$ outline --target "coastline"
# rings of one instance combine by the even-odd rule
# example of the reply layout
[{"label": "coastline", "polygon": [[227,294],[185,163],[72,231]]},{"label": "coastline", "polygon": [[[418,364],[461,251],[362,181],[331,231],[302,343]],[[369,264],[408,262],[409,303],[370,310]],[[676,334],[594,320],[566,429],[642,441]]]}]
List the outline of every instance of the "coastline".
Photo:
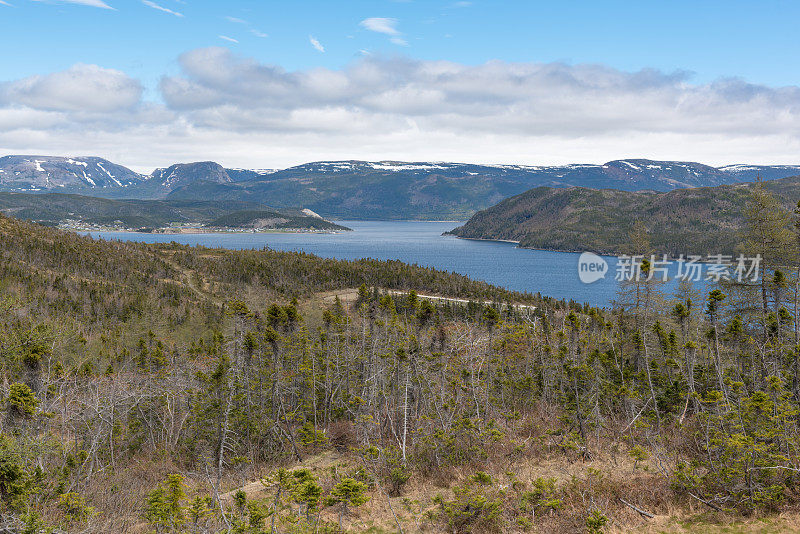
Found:
[{"label": "coastline", "polygon": [[[515,244],[519,246],[520,241],[511,240],[503,239],[481,238],[471,237],[464,237],[448,232],[446,232],[441,235],[452,236],[461,239],[479,241],[499,242],[506,243],[510,243]],[[521,248],[527,248],[525,247],[518,247]]]},{"label": "coastline", "polygon": [[78,232],[105,232],[128,233],[162,235],[225,234],[277,233],[280,234],[336,234],[353,231],[352,229],[346,228],[339,230],[314,230],[299,228],[294,229],[290,228],[284,229],[233,229],[193,227],[189,228],[167,229],[161,228],[152,230],[108,227],[63,227],[62,229]]},{"label": "coastline", "polygon": [[[533,247],[521,246],[519,241],[487,238],[465,237],[456,235],[445,231],[444,235],[454,236],[459,239],[483,241],[511,243],[516,244],[519,249],[542,251],[547,252],[570,253],[578,254],[588,252],[595,254],[602,257],[617,258],[625,254],[620,253],[599,251],[590,249],[567,249],[553,248]],[[665,254],[667,261],[676,261],[680,259],[680,256],[675,256],[670,254],[658,253],[653,254],[658,258]],[[696,262],[703,264],[713,264],[714,262],[708,259],[708,256],[700,255],[701,259]],[[733,254],[734,259],[737,254]],[[684,258],[690,255],[686,254]]]}]

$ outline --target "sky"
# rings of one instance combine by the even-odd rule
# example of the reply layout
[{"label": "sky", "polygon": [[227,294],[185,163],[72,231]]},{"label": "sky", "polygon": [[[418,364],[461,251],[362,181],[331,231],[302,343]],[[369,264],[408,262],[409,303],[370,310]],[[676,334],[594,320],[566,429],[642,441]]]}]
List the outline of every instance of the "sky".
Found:
[{"label": "sky", "polygon": [[800,1],[648,1],[372,0],[368,1],[168,0],[0,0],[0,154],[97,155],[144,172],[177,162],[213,160],[230,167],[279,168],[310,161],[353,159],[528,164],[598,163],[628,157],[698,161],[715,165],[738,163],[800,164],[800,58],[795,21],[800,20]]}]

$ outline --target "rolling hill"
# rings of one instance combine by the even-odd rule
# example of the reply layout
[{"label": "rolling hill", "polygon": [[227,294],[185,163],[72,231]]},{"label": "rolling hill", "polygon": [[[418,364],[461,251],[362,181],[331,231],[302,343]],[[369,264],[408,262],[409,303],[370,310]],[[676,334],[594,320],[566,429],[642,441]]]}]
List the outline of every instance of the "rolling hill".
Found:
[{"label": "rolling hill", "polygon": [[176,224],[212,227],[263,229],[271,228],[282,229],[346,230],[348,229],[297,209],[273,209],[258,203],[241,201],[147,200],[116,200],[69,194],[50,193],[46,194],[0,193],[0,210],[3,214],[52,226],[61,224],[110,226],[130,229],[151,228],[161,228]]},{"label": "rolling hill", "polygon": [[[670,192],[631,192],[615,190],[602,190],[579,187],[563,189],[539,187],[505,200],[491,208],[478,212],[464,225],[449,232],[462,238],[516,240],[521,247],[571,251],[589,251],[614,254],[625,253],[630,232],[636,221],[642,221],[648,229],[652,246],[659,252],[672,255],[734,253],[744,221],[743,214],[751,183],[675,190]],[[800,198],[800,176],[763,182],[780,200],[791,210]]]},{"label": "rolling hill", "polygon": [[276,206],[303,205],[329,217],[367,219],[445,219],[464,220],[475,212],[536,186],[565,187],[576,186],[630,191],[649,190],[663,191],[743,182],[761,175],[767,179],[780,178],[800,173],[800,167],[786,166],[753,166],[739,165],[717,168],[691,162],[662,162],[647,160],[619,160],[600,165],[572,165],[549,167],[502,165],[493,166],[449,163],[422,163],[349,161],[312,163],[260,175],[234,183],[215,180],[201,180],[173,189],[167,198],[192,199],[219,198],[267,202]]}]

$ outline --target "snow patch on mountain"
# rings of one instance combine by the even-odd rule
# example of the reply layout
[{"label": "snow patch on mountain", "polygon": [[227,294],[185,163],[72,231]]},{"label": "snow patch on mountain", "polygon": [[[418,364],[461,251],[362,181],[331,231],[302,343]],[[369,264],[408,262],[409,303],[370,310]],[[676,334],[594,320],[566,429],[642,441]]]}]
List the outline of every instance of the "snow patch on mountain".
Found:
[{"label": "snow patch on mountain", "polygon": [[640,167],[629,162],[624,160],[622,160],[619,162],[637,171],[640,171],[641,169]]},{"label": "snow patch on mountain", "polygon": [[394,172],[417,170],[439,170],[446,169],[449,167],[438,164],[412,164],[386,163],[381,162],[379,163],[371,163],[367,165],[372,168],[378,170],[386,170]]}]

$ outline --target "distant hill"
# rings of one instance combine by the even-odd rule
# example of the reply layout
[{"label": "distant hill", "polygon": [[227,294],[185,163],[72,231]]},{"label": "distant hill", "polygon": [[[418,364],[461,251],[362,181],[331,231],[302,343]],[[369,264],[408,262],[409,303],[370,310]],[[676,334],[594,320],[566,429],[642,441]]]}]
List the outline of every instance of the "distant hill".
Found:
[{"label": "distant hill", "polygon": [[168,198],[192,199],[211,198],[248,200],[266,202],[276,206],[303,205],[329,217],[367,219],[466,219],[476,211],[537,186],[566,187],[575,186],[632,191],[645,190],[668,191],[676,189],[736,183],[751,180],[760,174],[766,179],[780,178],[800,173],[800,166],[755,166],[737,165],[719,168],[688,162],[664,162],[637,159],[613,161],[602,165],[587,165],[581,164],[545,167],[509,165],[480,165],[449,163],[423,163],[343,161],[311,163],[260,175],[233,183],[201,181],[176,188],[169,193]]},{"label": "distant hill", "polygon": [[176,164],[143,176],[99,158],[56,158],[40,156],[9,156],[0,159],[0,191],[39,192],[68,192],[108,198],[247,201],[279,208],[303,206],[331,218],[466,220],[476,212],[510,197],[539,186],[564,188],[573,186],[626,191],[662,191],[748,182],[760,174],[766,181],[800,174],[800,166],[771,166],[733,165],[714,167],[698,163],[628,159],[611,161],[604,164],[575,164],[559,166],[483,165],[455,163],[410,162],[325,161],[305,164],[281,170],[254,170],[226,168],[212,161]]},{"label": "distant hill", "polygon": [[348,228],[335,224],[318,217],[284,211],[265,210],[245,210],[229,213],[208,222],[206,227],[253,229],[297,229],[320,230],[348,230]]},{"label": "distant hill", "polygon": [[272,173],[277,172],[277,169],[253,169],[253,170],[233,168],[229,168],[225,170],[233,182],[243,182],[257,180]]},{"label": "distant hill", "polygon": [[[308,215],[297,209],[287,209],[275,210],[258,203],[242,201],[148,200],[116,200],[69,194],[50,193],[46,194],[0,193],[0,212],[6,215],[51,226],[69,223],[119,227],[132,229],[165,227],[175,224],[203,225],[209,227],[263,228],[290,229],[347,230],[347,228],[329,222],[312,215]],[[254,220],[253,214],[261,214],[262,224],[252,224]]]},{"label": "distant hill", "polygon": [[[464,225],[450,232],[458,237],[486,239],[518,240],[521,247],[574,251],[591,251],[615,254],[624,253],[630,232],[638,219],[649,229],[651,243],[658,252],[672,255],[734,253],[744,221],[743,212],[751,183],[660,192],[630,192],[614,190],[601,190],[578,187],[565,189],[539,187],[505,200],[495,206],[477,213]],[[800,176],[764,182],[789,209],[795,207],[800,196]]]},{"label": "distant hill", "polygon": [[[201,162],[175,164],[165,168],[160,168],[153,171],[146,181],[141,183],[135,188],[125,191],[122,197],[118,191],[108,191],[108,196],[119,198],[162,199],[174,190],[184,187],[202,184],[233,184],[234,181],[225,169],[217,163],[209,161]],[[196,198],[192,200],[211,200],[216,197]]]},{"label": "distant hill", "polygon": [[48,156],[27,156],[22,155],[0,157],[0,191],[11,191],[32,192],[43,191],[86,192],[108,189],[120,190],[146,182],[148,178],[127,168],[98,157],[78,157],[72,158]]},{"label": "distant hill", "polygon": [[153,172],[150,177],[150,181],[156,182],[163,187],[170,190],[200,181],[215,183],[232,183],[233,181],[225,169],[217,163],[209,161],[184,164],[176,164],[164,169],[158,169]]}]

